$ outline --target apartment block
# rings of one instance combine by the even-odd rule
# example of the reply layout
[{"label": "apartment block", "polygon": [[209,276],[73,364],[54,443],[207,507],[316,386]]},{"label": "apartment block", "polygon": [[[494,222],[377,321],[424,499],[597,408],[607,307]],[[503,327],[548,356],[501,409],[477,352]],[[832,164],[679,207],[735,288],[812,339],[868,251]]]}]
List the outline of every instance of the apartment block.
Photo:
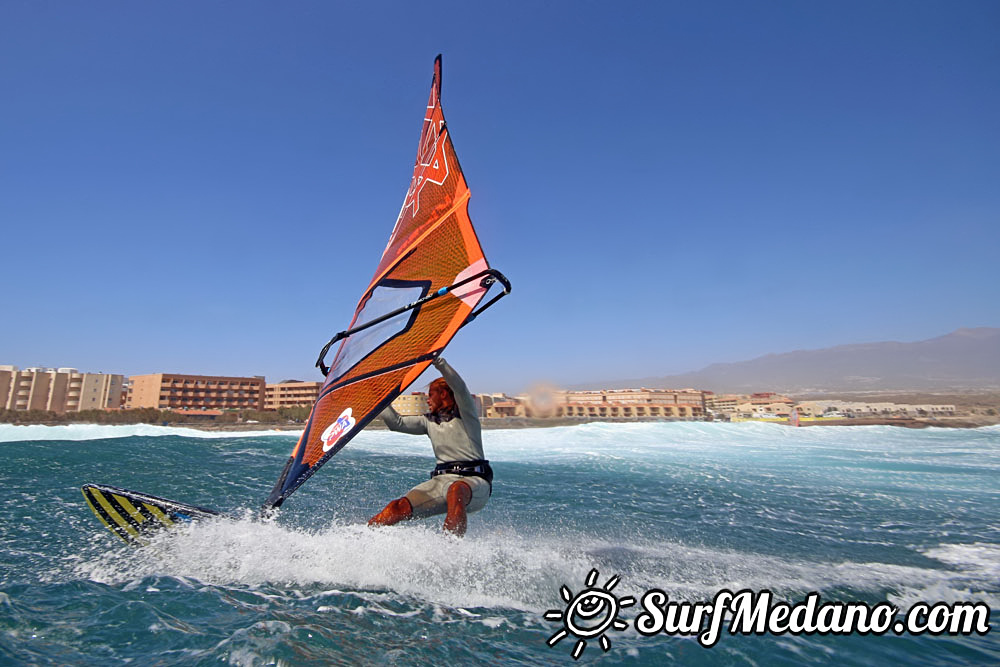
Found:
[{"label": "apartment block", "polygon": [[692,418],[704,416],[708,392],[692,389],[662,389],[637,388],[627,389],[558,392],[555,413],[556,417],[621,418]]},{"label": "apartment block", "polygon": [[294,380],[288,380],[278,383],[265,385],[264,409],[271,410],[276,410],[283,407],[311,407],[318,398],[323,382],[305,382]]},{"label": "apartment block", "polygon": [[592,419],[611,418],[699,418],[705,416],[706,398],[712,393],[693,389],[659,389],[639,388],[629,389],[573,391],[552,390],[516,397],[493,396],[491,402],[484,402],[486,418],[513,417],[546,418],[588,418]]},{"label": "apartment block", "polygon": [[94,409],[115,409],[121,407],[121,396],[124,377],[120,375],[95,373],[82,373],[72,368],[29,368],[19,371],[15,366],[1,365],[0,370],[0,407],[10,410],[43,410],[63,413]]},{"label": "apartment block", "polygon": [[819,417],[832,415],[849,415],[861,417],[898,416],[917,417],[930,416],[935,417],[955,415],[956,409],[954,405],[906,404],[898,404],[890,402],[857,402],[833,400],[804,401],[797,405],[800,415],[808,417]]},{"label": "apartment block", "polygon": [[706,407],[717,414],[728,415],[736,412],[738,405],[750,401],[750,394],[712,394],[706,397]]},{"label": "apartment block", "polygon": [[562,391],[557,393],[557,402],[570,404],[589,405],[611,404],[624,405],[650,404],[665,405],[698,405],[703,412],[708,392],[692,389],[659,389],[639,388],[632,389],[595,390],[581,391]]},{"label": "apartment block", "polygon": [[145,375],[131,376],[126,408],[185,409],[264,409],[265,383],[264,377],[235,377],[188,375],[159,373]]},{"label": "apartment block", "polygon": [[[557,405],[555,417],[619,418],[699,418],[704,416],[704,406],[699,403],[666,403],[660,402],[638,403],[578,403],[571,402]],[[527,416],[532,416],[530,409]]]},{"label": "apartment block", "polygon": [[392,402],[392,406],[399,414],[404,416],[421,415],[429,412],[430,409],[427,400],[427,395],[421,392],[411,392],[413,393],[400,395]]},{"label": "apartment block", "polygon": [[773,392],[761,392],[759,393],[754,393],[750,395],[750,404],[754,406],[764,406],[774,404],[786,404],[790,406],[794,405],[794,401],[790,398],[786,396],[777,394]]},{"label": "apartment block", "polygon": [[[765,402],[757,400],[738,403],[732,414],[737,417],[746,418],[766,418],[770,417],[787,418],[790,414],[794,406],[794,402],[780,400],[769,402]],[[804,416],[800,411],[800,416]]]},{"label": "apartment block", "polygon": [[518,400],[509,398],[505,400],[497,399],[492,400],[489,405],[485,408],[485,418],[527,417],[527,413],[525,404]]}]

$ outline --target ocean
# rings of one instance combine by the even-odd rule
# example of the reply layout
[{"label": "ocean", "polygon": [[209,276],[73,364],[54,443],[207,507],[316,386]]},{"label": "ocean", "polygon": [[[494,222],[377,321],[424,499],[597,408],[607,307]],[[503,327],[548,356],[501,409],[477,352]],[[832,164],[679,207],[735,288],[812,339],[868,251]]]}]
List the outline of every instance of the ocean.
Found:
[{"label": "ocean", "polygon": [[[578,664],[999,664],[1000,658],[1000,428],[912,430],[881,426],[793,428],[768,424],[674,423],[591,424],[543,429],[484,431],[485,448],[496,473],[493,497],[485,510],[471,516],[464,540],[442,534],[440,517],[389,528],[367,529],[366,518],[425,478],[433,463],[427,438],[380,431],[363,432],[286,502],[278,516],[264,521],[255,514],[283,467],[298,434],[208,432],[153,426],[0,427],[3,511],[0,517],[0,664],[39,665]],[[708,649],[692,633],[644,635],[636,630],[644,596],[656,588],[674,602],[710,602],[720,590],[770,591],[775,599],[797,604],[815,591],[823,602],[889,603],[904,613],[920,603],[976,602],[991,607],[988,635],[725,633]],[[78,487],[87,482],[114,485],[227,512],[235,518],[204,521],[163,533],[143,548],[130,547],[106,530],[87,507]],[[605,598],[606,630],[585,635],[580,593],[595,589]]]}]

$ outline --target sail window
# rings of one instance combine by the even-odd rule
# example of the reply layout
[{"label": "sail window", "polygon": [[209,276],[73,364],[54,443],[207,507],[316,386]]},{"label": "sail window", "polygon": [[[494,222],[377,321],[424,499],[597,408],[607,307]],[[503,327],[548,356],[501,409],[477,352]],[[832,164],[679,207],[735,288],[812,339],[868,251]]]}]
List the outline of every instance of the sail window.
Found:
[{"label": "sail window", "polygon": [[[419,312],[419,308],[414,308],[366,329],[353,334],[346,339],[340,354],[330,372],[328,382],[334,381],[379,347],[401,333],[408,329]],[[407,305],[425,296],[430,286],[429,281],[414,282],[396,281],[388,281],[375,287],[369,299],[357,316],[355,326],[359,326],[376,319],[392,311]]]}]

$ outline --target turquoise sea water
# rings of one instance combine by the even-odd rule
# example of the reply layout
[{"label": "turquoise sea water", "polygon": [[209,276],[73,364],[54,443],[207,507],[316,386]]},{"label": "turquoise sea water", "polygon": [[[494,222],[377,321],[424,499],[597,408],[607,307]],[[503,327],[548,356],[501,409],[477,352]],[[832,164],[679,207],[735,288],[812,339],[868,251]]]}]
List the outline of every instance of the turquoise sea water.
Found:
[{"label": "turquoise sea water", "polygon": [[[618,574],[617,596],[635,596],[656,587],[678,600],[707,601],[720,589],[767,589],[792,602],[815,590],[826,600],[889,602],[905,610],[916,601],[980,601],[1000,610],[1000,428],[907,430],[889,427],[790,427],[759,424],[644,423],[485,432],[485,447],[497,473],[493,497],[486,510],[473,516],[464,541],[441,535],[439,519],[375,530],[363,526],[369,516],[425,477],[433,464],[427,439],[379,431],[363,433],[294,495],[273,521],[254,517],[294,444],[295,435],[206,433],[159,427],[0,427],[3,512],[0,518],[0,664],[466,664],[470,663],[571,664],[572,635],[551,647],[545,642],[564,625],[542,617],[546,610],[566,608],[559,587],[578,593],[595,567],[601,583]],[[608,631],[609,652],[590,640],[579,663],[680,664],[1000,664],[996,610],[987,636],[724,636],[709,650],[690,638],[639,635],[633,627],[637,606],[619,612],[628,629]],[[164,535],[146,548],[130,548],[102,527],[86,506],[78,486],[86,482],[111,484],[233,513],[241,518],[200,523]]]}]

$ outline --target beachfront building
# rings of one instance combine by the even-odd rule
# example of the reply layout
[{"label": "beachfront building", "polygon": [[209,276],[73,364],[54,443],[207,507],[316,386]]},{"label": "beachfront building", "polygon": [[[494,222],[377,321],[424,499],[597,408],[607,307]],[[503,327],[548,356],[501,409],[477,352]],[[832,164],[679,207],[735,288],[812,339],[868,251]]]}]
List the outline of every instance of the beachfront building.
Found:
[{"label": "beachfront building", "polygon": [[[693,389],[661,389],[639,388],[635,389],[623,389],[576,391],[561,391],[556,393],[555,410],[551,416],[578,418],[699,418],[705,415],[707,392]],[[528,416],[533,416],[529,405]]]},{"label": "beachfront building", "polygon": [[311,407],[318,398],[323,382],[306,382],[295,380],[286,380],[279,383],[265,385],[264,410],[277,410],[284,407]]},{"label": "beachfront building", "polygon": [[738,401],[734,411],[730,414],[731,418],[744,419],[787,419],[796,403],[791,398],[772,392],[762,392],[751,394]]},{"label": "beachfront building", "polygon": [[526,417],[526,412],[525,405],[523,401],[503,393],[489,393],[487,394],[478,394],[474,395],[477,400],[481,404],[482,410],[481,414],[483,418],[488,419],[511,417]]},{"label": "beachfront building", "polygon": [[126,408],[187,409],[264,409],[265,383],[264,377],[235,377],[188,375],[160,373],[131,376]]},{"label": "beachfront building", "polygon": [[706,392],[706,408],[717,415],[731,415],[735,413],[739,404],[750,401],[750,394],[714,394],[710,392]]},{"label": "beachfront building", "polygon": [[706,394],[710,392],[692,389],[658,389],[641,388],[637,389],[617,389],[570,391],[561,391],[556,394],[559,401],[565,403],[598,404],[692,404],[704,407]]},{"label": "beachfront building", "polygon": [[752,403],[748,401],[737,404],[736,409],[732,414],[732,417],[744,419],[787,419],[791,413],[795,403],[781,401],[768,403]]},{"label": "beachfront building", "polygon": [[10,365],[1,365],[0,370],[0,407],[10,410],[44,410],[59,413],[76,412],[95,409],[116,409],[121,407],[121,393],[124,379],[122,375],[95,373],[82,373],[72,368],[29,368],[22,370]]},{"label": "beachfront building", "polygon": [[695,404],[659,404],[625,405],[612,403],[604,404],[565,403],[557,409],[556,417],[603,418],[697,418],[704,416],[703,408]]},{"label": "beachfront building", "polygon": [[800,417],[815,418],[830,414],[837,414],[839,415],[844,414],[837,411],[842,402],[836,401],[805,401],[797,404],[796,407],[798,410]]},{"label": "beachfront building", "polygon": [[796,403],[789,397],[772,392],[751,393],[749,403],[753,406],[757,406],[762,407],[766,406],[787,405],[789,408]]},{"label": "beachfront building", "polygon": [[943,417],[955,415],[955,405],[903,404],[898,404],[890,402],[860,402],[829,400],[803,401],[797,405],[801,416],[811,417],[834,416],[841,417],[845,416],[860,417],[883,417],[898,416],[915,418],[924,417]]},{"label": "beachfront building", "polygon": [[514,398],[506,397],[502,399],[492,395],[489,405],[485,406],[484,410],[485,412],[484,417],[488,419],[498,418],[527,417],[526,405],[521,401]]},{"label": "beachfront building", "polygon": [[392,402],[392,406],[400,415],[407,416],[422,415],[429,412],[429,407],[426,394],[422,392],[412,392],[412,393],[400,395]]}]

